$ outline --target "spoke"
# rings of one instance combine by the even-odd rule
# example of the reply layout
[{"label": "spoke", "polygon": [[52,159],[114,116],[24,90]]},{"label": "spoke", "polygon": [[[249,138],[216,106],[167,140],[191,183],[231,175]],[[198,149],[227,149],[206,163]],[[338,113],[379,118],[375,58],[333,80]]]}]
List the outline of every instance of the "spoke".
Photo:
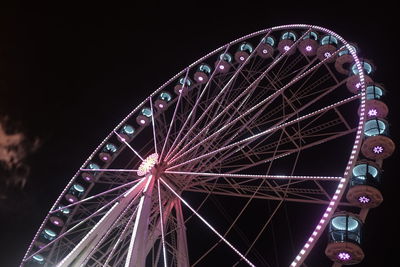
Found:
[{"label": "spoke", "polygon": [[160,177],[161,182],[178,198],[179,198],[181,202],[185,204],[186,208],[187,207],[208,227],[222,240],[232,249],[249,265],[253,267],[255,267],[255,265],[253,264],[244,256],[228,241],[219,233],[215,229],[215,228],[210,225],[200,214],[196,212],[196,210],[191,207],[181,196],[177,193]]},{"label": "spoke", "polygon": [[[24,259],[23,261],[25,262],[27,261],[36,254],[39,253],[50,246],[64,237],[71,232],[84,223],[90,219],[94,217],[102,211],[123,197],[124,197],[124,193],[115,198],[111,201],[96,211],[86,218],[82,220],[77,224],[72,227],[65,232],[63,233],[47,244],[39,249],[40,250],[36,251],[29,256]],[[136,185],[137,187],[141,182]]]},{"label": "spoke", "polygon": [[283,152],[279,154],[275,157],[270,157],[266,159],[263,159],[247,165],[246,166],[240,165],[236,166],[237,168],[232,170],[232,173],[234,173],[256,166],[270,162],[276,159],[283,158],[288,156],[299,151],[313,147],[333,140],[340,137],[350,134],[351,134],[357,131],[357,128],[353,128],[353,129],[338,133],[332,136],[310,143],[299,148],[288,150],[288,152]]},{"label": "spoke", "polygon": [[[293,195],[290,197],[276,196],[276,194],[272,194],[272,192],[257,191],[257,187],[249,188],[251,187],[245,188],[244,192],[236,192],[229,188],[222,188],[222,189],[218,187],[212,188],[209,186],[212,189],[204,188],[193,188],[185,189],[185,192],[189,192],[205,194],[211,194],[217,196],[225,196],[237,198],[252,199],[256,199],[276,201],[282,201],[300,203],[311,204],[324,205],[324,206],[328,205],[332,201],[324,199],[322,196],[322,192],[310,192],[310,194],[318,194],[322,197],[318,198],[317,196],[312,197],[308,195],[304,192],[300,192],[296,193],[294,189],[289,191],[282,189],[279,191],[283,194],[287,191],[289,195]],[[344,202],[339,205],[346,206],[352,206],[348,203]],[[269,190],[277,190],[272,188]]]},{"label": "spoke", "polygon": [[[111,189],[100,193],[89,197],[76,202],[55,210],[51,211],[50,214],[52,214],[60,211],[66,208],[69,208],[87,201],[104,195],[117,190],[128,186],[141,181],[144,179],[142,178],[122,185]],[[125,193],[124,191],[123,195]]]},{"label": "spoke", "polygon": [[163,216],[162,205],[160,189],[160,184],[159,180],[157,180],[158,192],[158,198],[160,217],[160,222],[161,236],[163,251],[163,253],[164,267],[167,267],[167,259],[165,243],[164,227]]},{"label": "spoke", "polygon": [[144,160],[138,153],[137,151],[133,149],[131,145],[124,139],[126,138],[124,138],[114,130],[114,133],[118,136],[119,140],[121,140],[125,145],[129,147],[130,150],[134,152],[134,154],[138,156],[142,161]]},{"label": "spoke", "polygon": [[157,155],[157,148],[156,133],[155,128],[154,111],[152,102],[152,98],[150,95],[149,99],[151,112],[151,118],[153,134],[154,144],[154,150]]},{"label": "spoke", "polygon": [[[175,109],[168,129],[166,138],[165,138],[161,153],[159,158],[159,162],[160,161],[162,157],[167,143],[169,138],[170,132],[172,128],[173,123],[174,123],[177,111],[182,97],[182,94],[179,94],[178,98],[177,103],[175,106]],[[187,77],[189,70],[188,68],[186,71],[185,77]],[[184,84],[183,86],[185,86]]]},{"label": "spoke", "polygon": [[192,172],[174,171],[168,171],[168,170],[164,173],[177,174],[185,175],[202,176],[222,177],[243,178],[268,179],[287,180],[287,179],[296,180],[326,180],[333,181],[342,179],[342,177],[330,176],[298,176],[276,175],[262,175],[240,174],[233,174],[211,173]]},{"label": "spoke", "polygon": [[[217,68],[215,68],[209,79],[203,89],[196,101],[191,111],[187,117],[173,143],[170,148],[174,147],[175,144],[189,120],[192,116],[201,99],[209,86],[215,74],[216,74]],[[228,50],[229,48],[229,44],[225,49],[224,53],[226,53]],[[167,158],[168,158],[168,154],[172,153],[173,151],[170,152],[169,151],[166,157]],[[220,63],[222,59],[219,59],[218,64]],[[185,79],[187,78],[188,73],[187,71]]]},{"label": "spoke", "polygon": [[80,169],[80,171],[91,172],[136,172],[139,170],[131,169]]},{"label": "spoke", "polygon": [[[194,149],[194,148],[199,146],[208,140],[228,127],[232,125],[245,116],[255,110],[259,107],[274,100],[280,95],[289,87],[303,78],[309,74],[312,73],[322,65],[326,59],[324,60],[320,62],[304,72],[303,73],[304,69],[298,74],[288,83],[274,93],[258,103],[230,122],[226,124],[217,131],[183,153],[171,159],[169,163],[171,163],[175,161]],[[190,141],[180,150],[184,151],[186,147],[187,147],[196,140],[198,136],[202,133],[215,121],[237,101],[233,101],[215,118],[205,127]],[[258,79],[266,75],[269,69],[268,69],[254,81],[237,99],[238,99],[258,82]],[[311,63],[306,66],[307,68]]]},{"label": "spoke", "polygon": [[217,153],[231,148],[242,144],[247,142],[250,143],[258,138],[275,131],[286,127],[300,121],[316,115],[327,111],[328,110],[359,98],[359,95],[355,95],[350,97],[315,111],[288,122],[279,125],[271,128],[249,137],[228,145],[215,150],[197,157],[181,163],[168,168],[167,170],[174,169],[178,167],[209,156]]},{"label": "spoke", "polygon": [[[265,230],[265,228],[269,225],[277,211],[279,210],[282,205],[284,201],[285,200],[281,200],[278,204],[273,211],[271,215],[261,229],[256,237],[248,248],[245,253],[246,256],[250,251],[261,235]],[[233,265],[233,267],[237,266],[240,263],[241,259],[237,262],[237,263]]]},{"label": "spoke", "polygon": [[[255,87],[255,86],[262,78],[266,74],[290,51],[296,44],[303,37],[311,30],[307,30],[302,37],[293,44],[288,51],[286,51],[282,54],[276,59],[274,61],[271,65],[269,65],[267,69],[250,85],[229,105],[216,117],[205,127],[203,129],[197,136],[204,130],[208,128],[214,121],[220,117],[220,115],[224,114],[226,110],[239,100],[241,96],[245,94],[250,90]],[[232,82],[237,76],[246,64],[242,64],[228,82],[222,89],[193,126],[192,126],[181,140],[169,154],[166,159],[169,159],[170,157],[183,142],[183,140],[187,138],[192,131],[202,119],[207,113],[208,115],[208,110],[216,103],[219,96],[225,91],[227,87],[231,85]],[[256,52],[256,48],[252,53],[245,61],[249,60],[251,55]],[[262,43],[260,42],[257,47]],[[194,139],[190,140],[193,141]],[[267,35],[268,36],[269,32]]]}]

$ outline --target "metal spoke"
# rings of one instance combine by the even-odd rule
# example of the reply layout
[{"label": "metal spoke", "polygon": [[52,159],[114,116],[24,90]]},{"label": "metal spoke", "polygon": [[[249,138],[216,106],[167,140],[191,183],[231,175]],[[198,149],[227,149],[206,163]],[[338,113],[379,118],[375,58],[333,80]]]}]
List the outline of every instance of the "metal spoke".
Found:
[{"label": "metal spoke", "polygon": [[120,140],[137,156],[143,161],[144,160],[143,157],[141,157],[137,151],[133,149],[131,145],[124,139],[126,138],[124,138],[114,130],[114,133],[118,136],[119,140]]},{"label": "metal spoke", "polygon": [[[170,157],[170,155],[172,155],[175,151],[181,145],[183,140],[188,137],[189,133],[191,133],[194,128],[197,124],[197,123],[201,121],[202,117],[206,114],[209,109],[210,108],[214,105],[217,100],[219,95],[226,90],[226,89],[231,83],[234,78],[239,74],[241,69],[246,65],[242,64],[229,81],[222,89],[215,99],[214,99],[210,105],[195,124],[190,128],[186,134],[176,146],[170,153],[166,159],[167,161]],[[268,66],[267,70],[263,72],[263,74],[258,77],[251,85],[247,87],[237,99],[242,99],[239,97],[243,95],[246,93],[253,88],[254,88],[257,83],[261,80],[263,76],[271,70],[289,51],[291,49],[295,46],[298,41],[298,39],[290,48],[288,51],[286,51],[276,59],[274,61],[271,65]],[[208,128],[210,124],[216,120],[219,116],[216,116],[203,130]],[[234,100],[231,104],[227,106],[224,110],[225,111],[238,100]],[[304,36],[310,31],[308,30],[307,32],[302,35]],[[247,59],[247,61],[250,57],[250,55]],[[221,112],[219,115],[224,113]],[[253,52],[254,53],[255,49]]]},{"label": "metal spoke", "polygon": [[154,148],[155,153],[157,154],[157,148],[156,131],[155,127],[154,112],[152,100],[152,98],[150,95],[149,99],[151,112],[152,131],[153,131]]},{"label": "metal spoke", "polygon": [[145,180],[143,179],[129,190],[129,191],[122,194],[122,201],[115,203],[112,207],[96,224],[80,241],[69,253],[66,257],[65,256],[57,266],[60,267],[69,266],[73,262],[76,264],[83,263],[83,262],[91,251],[87,250],[82,249],[91,245],[94,246],[99,243],[106,232],[103,230],[108,229],[112,226],[115,221],[131,202],[133,200],[139,195],[143,188],[142,183]]},{"label": "metal spoke", "polygon": [[80,168],[80,171],[91,172],[136,172],[139,170],[131,169],[86,169],[82,168],[81,170]]},{"label": "metal spoke", "polygon": [[[182,96],[182,94],[179,94],[177,102],[177,104],[175,105],[175,109],[171,120],[168,129],[167,134],[165,138],[164,142],[159,159],[160,161],[162,157],[167,143],[169,139],[169,137],[172,127],[173,123],[174,123],[177,112]],[[187,77],[189,69],[187,67],[185,77]]]},{"label": "metal spoke", "polygon": [[[178,153],[180,155],[168,161],[172,163],[192,150],[207,141],[215,135],[237,122],[239,120],[243,118],[248,114],[267,103],[271,103],[274,100],[280,95],[288,88],[308,75],[313,74],[316,69],[323,65],[324,61],[319,62],[319,63],[307,70],[306,69],[309,65],[294,77],[291,81],[271,95],[262,100],[252,107],[245,111],[239,116],[232,121],[228,122],[223,126],[216,132],[190,148],[189,150],[185,151],[185,148],[195,141],[199,135],[209,127],[212,122],[216,121],[220,117],[218,116],[205,127],[190,141],[181,149],[185,153]],[[232,107],[235,101],[231,102],[220,114],[221,115],[225,112]],[[257,81],[256,79],[242,94],[244,95],[250,88],[254,87]],[[259,78],[263,77],[268,72],[268,68]],[[298,111],[294,113],[298,114]],[[237,98],[240,99],[240,96]]]},{"label": "metal spoke", "polygon": [[[204,94],[208,88],[213,79],[215,74],[216,74],[217,68],[215,68],[209,79],[198,97],[197,97],[196,101],[191,110],[185,121],[181,127],[172,145],[171,144],[171,148],[174,147],[175,144],[178,139],[182,133],[182,132],[189,120],[192,116],[198,105]],[[228,46],[226,46],[224,53],[226,53],[229,48],[229,44]],[[166,158],[167,160],[169,154],[173,152],[171,151],[167,153]],[[185,79],[187,78],[188,73],[187,71]],[[220,63],[222,59],[219,59],[219,63],[218,64]],[[202,113],[205,114],[206,112]]]},{"label": "metal spoke", "polygon": [[318,180],[333,181],[342,179],[342,177],[328,176],[298,176],[276,175],[262,175],[240,174],[236,174],[228,173],[230,174],[214,173],[208,173],[194,172],[172,171],[168,171],[168,170],[164,172],[166,173],[175,174],[187,175],[198,176],[203,176],[222,177],[243,178],[267,179],[288,180],[286,179],[293,180]]},{"label": "metal spoke", "polygon": [[39,253],[49,247],[55,243],[59,241],[78,227],[97,215],[108,207],[116,202],[124,196],[124,193],[115,198],[111,201],[96,211],[86,218],[82,220],[77,224],[72,227],[63,233],[47,244],[31,254],[24,259],[25,262],[32,258],[35,254]]},{"label": "metal spoke", "polygon": [[360,98],[356,95],[340,101],[328,106],[300,117],[296,119],[282,124],[266,130],[254,135],[236,142],[226,146],[220,148],[210,152],[189,160],[170,167],[166,170],[170,170],[189,163],[209,156],[217,153],[245,143],[251,142],[258,138],[263,136],[267,134],[283,128],[287,126],[291,125],[300,121],[319,114],[348,102]]},{"label": "metal spoke", "polygon": [[141,182],[144,179],[142,178],[122,185],[105,191],[89,197],[78,201],[74,203],[67,205],[52,211],[50,211],[50,214],[53,214],[62,210],[68,208],[78,205],[82,203],[93,199],[110,193],[112,192],[120,189],[126,187],[135,183]]},{"label": "metal spoke", "polygon": [[249,265],[255,267],[255,265],[253,264],[245,257],[228,241],[220,234],[216,231],[214,227],[213,227],[199,214],[177,193],[160,177],[161,182],[178,198],[179,198],[181,202],[185,204],[186,208],[187,207],[211,230],[222,240],[232,249]]}]

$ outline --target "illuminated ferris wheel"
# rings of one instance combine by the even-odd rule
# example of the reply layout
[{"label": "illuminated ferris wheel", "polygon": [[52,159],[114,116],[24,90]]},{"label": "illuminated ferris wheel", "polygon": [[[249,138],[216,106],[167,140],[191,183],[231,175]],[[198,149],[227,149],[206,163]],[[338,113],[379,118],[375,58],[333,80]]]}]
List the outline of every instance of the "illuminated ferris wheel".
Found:
[{"label": "illuminated ferris wheel", "polygon": [[246,266],[299,266],[310,261],[321,245],[335,266],[359,263],[363,258],[361,230],[369,209],[377,206],[384,200],[379,190],[382,161],[394,152],[394,143],[388,136],[387,107],[383,102],[384,88],[369,77],[376,69],[371,62],[358,57],[358,48],[330,30],[317,26],[296,24],[265,29],[235,40],[209,53],[180,72],[152,93],[117,125],[88,158],[63,190],[39,228],[23,259],[21,266],[215,266]]}]

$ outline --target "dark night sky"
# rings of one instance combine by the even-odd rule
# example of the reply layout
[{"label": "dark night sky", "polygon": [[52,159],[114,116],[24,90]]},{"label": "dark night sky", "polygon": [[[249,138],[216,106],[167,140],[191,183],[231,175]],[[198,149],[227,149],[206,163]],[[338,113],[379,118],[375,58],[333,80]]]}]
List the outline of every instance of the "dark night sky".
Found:
[{"label": "dark night sky", "polygon": [[[396,141],[399,134],[398,83],[398,30],[390,24],[396,19],[389,14],[390,6],[362,11],[353,12],[353,7],[342,4],[329,11],[324,8],[298,8],[291,6],[274,7],[269,4],[250,6],[233,4],[229,7],[214,9],[201,2],[196,2],[193,7],[186,5],[175,9],[158,6],[129,8],[114,6],[28,6],[0,9],[0,116],[8,115],[11,124],[32,139],[39,137],[42,142],[41,148],[26,159],[32,170],[26,186],[23,190],[7,188],[8,199],[1,200],[0,235],[0,266],[16,266],[20,261],[40,223],[62,189],[90,153],[117,123],[150,93],[183,68],[212,50],[232,40],[260,29],[291,23],[307,23],[323,26],[335,31],[348,40],[358,44],[364,57],[372,59],[378,69],[373,79],[383,83],[388,91],[387,103],[390,108],[391,137]],[[395,199],[399,184],[395,165],[399,158],[397,153],[384,162],[384,182],[382,190],[385,201],[378,209],[372,210],[367,219],[368,260],[359,266],[376,266],[381,258],[396,259],[389,240],[397,231],[394,217],[398,208]],[[195,5],[199,5],[200,10],[194,10]]]}]

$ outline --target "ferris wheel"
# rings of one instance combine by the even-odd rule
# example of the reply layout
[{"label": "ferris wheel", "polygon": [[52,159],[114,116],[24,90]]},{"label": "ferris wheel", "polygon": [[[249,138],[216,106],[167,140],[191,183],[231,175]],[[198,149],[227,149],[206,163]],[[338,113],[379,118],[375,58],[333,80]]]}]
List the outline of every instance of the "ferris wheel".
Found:
[{"label": "ferris wheel", "polygon": [[359,58],[357,45],[349,43],[333,31],[314,25],[293,24],[265,29],[235,40],[209,53],[180,72],[152,93],[119,123],[100,144],[72,177],[48,213],[24,256],[21,266],[276,266],[300,266],[312,260],[322,247],[335,266],[359,263],[364,258],[361,230],[369,209],[376,207],[384,200],[379,190],[382,161],[393,153],[395,145],[388,136],[387,107],[383,102],[384,88],[370,77],[376,68],[370,61]]}]

